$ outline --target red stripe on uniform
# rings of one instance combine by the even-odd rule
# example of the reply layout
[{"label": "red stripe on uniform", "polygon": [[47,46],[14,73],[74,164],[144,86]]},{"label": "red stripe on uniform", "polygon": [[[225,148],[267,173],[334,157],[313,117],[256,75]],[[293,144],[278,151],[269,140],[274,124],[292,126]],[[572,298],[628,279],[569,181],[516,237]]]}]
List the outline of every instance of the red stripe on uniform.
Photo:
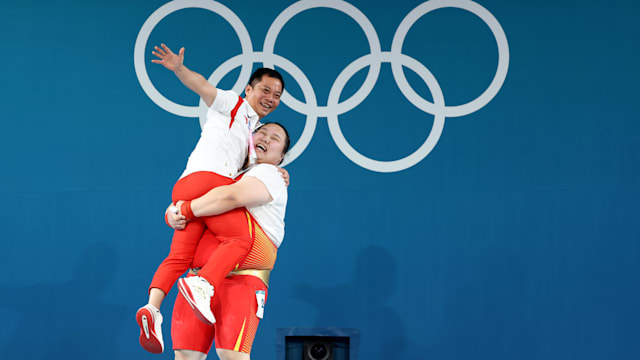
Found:
[{"label": "red stripe on uniform", "polygon": [[230,112],[231,118],[229,127],[230,129],[235,119],[235,117],[239,108],[242,103],[243,99],[239,96],[239,99],[232,111]]}]

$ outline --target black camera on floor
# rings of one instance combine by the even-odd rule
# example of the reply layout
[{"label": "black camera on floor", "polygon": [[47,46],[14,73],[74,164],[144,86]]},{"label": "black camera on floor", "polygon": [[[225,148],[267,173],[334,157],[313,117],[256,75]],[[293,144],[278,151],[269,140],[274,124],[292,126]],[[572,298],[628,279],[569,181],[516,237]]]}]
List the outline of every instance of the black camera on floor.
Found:
[{"label": "black camera on floor", "polygon": [[289,328],[277,328],[276,353],[277,360],[358,360],[358,351],[360,335],[359,329],[347,328],[301,328],[293,327]]},{"label": "black camera on floor", "polygon": [[317,339],[306,339],[304,343],[304,360],[334,360],[333,350],[333,346],[331,342],[324,340],[321,337]]}]

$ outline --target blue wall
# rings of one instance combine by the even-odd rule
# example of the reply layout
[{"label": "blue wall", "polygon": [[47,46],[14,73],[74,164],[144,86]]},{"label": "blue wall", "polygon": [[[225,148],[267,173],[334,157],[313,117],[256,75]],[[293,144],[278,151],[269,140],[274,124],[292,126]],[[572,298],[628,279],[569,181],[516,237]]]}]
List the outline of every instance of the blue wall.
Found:
[{"label": "blue wall", "polygon": [[[437,105],[431,113],[409,101],[395,81],[391,65],[407,58],[389,54],[396,28],[423,1],[328,2],[351,10],[320,8],[300,12],[283,25],[274,46],[290,95],[311,105],[301,110],[289,99],[267,118],[287,124],[300,153],[287,167],[291,175],[286,234],[272,278],[269,301],[254,347],[253,359],[275,359],[276,329],[290,326],[361,328],[360,359],[640,359],[638,204],[640,200],[639,47],[638,4],[625,1],[603,2],[482,0],[478,2],[502,27],[508,43],[506,77],[488,101],[467,114],[454,117],[452,107],[473,101],[487,89],[500,65],[498,43],[483,19],[460,8],[436,9],[419,18],[408,32],[400,50],[434,75],[428,80],[405,67],[407,81],[423,102],[435,100],[440,87],[446,108]],[[186,47],[186,65],[208,77],[226,60],[243,52],[238,36],[223,17],[205,9],[183,9],[167,15],[152,28],[146,43],[135,42],[145,23],[165,2],[160,0],[93,2],[64,0],[56,2],[16,1],[3,4],[0,13],[0,40],[4,50],[0,62],[0,190],[4,205],[0,291],[0,359],[25,355],[34,359],[172,359],[172,351],[156,357],[139,348],[134,313],[145,300],[151,275],[168,250],[171,232],[163,223],[163,212],[170,199],[170,191],[198,137],[197,96],[184,89],[171,73],[151,62],[150,47],[163,41],[173,48]],[[348,14],[362,13],[379,37],[381,68],[374,85],[348,112],[327,105],[335,78],[356,59],[371,52],[364,30]],[[441,136],[428,154],[400,171],[377,172],[350,160],[333,140],[326,116],[336,112],[341,130],[353,148],[368,158],[388,162],[409,156],[426,141],[435,123],[444,124]],[[253,50],[260,56],[270,26],[291,2],[221,1],[246,27]],[[192,116],[181,116],[158,105],[140,82],[133,62],[139,46],[149,78],[162,97],[188,108]],[[342,102],[358,91],[369,70],[366,66],[348,81],[338,100]],[[315,115],[318,123],[303,152],[297,142]],[[218,87],[232,88],[241,73],[239,66],[224,76]],[[284,63],[291,62],[304,74],[316,97],[305,101],[305,81]],[[169,347],[170,301],[166,303],[165,335]]]}]

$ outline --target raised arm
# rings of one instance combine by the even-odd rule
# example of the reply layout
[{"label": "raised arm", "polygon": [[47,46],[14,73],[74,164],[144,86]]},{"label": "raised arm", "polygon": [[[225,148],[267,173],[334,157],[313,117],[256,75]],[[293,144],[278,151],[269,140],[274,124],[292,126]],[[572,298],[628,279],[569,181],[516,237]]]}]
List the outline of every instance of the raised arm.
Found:
[{"label": "raised arm", "polygon": [[[193,215],[197,217],[217,215],[239,207],[248,207],[260,205],[267,203],[273,200],[271,195],[262,181],[252,176],[246,176],[234,184],[214,188],[204,195],[191,201],[190,206]],[[178,202],[177,206],[180,210],[182,203]]]},{"label": "raised arm", "polygon": [[154,49],[156,50],[151,53],[160,59],[153,59],[152,62],[160,64],[173,71],[183,84],[196,93],[203,99],[207,106],[211,106],[217,94],[217,89],[212,85],[201,75],[188,69],[183,63],[184,59],[184,47],[180,49],[178,54],[173,53],[165,44],[161,44],[161,47],[155,46]]}]

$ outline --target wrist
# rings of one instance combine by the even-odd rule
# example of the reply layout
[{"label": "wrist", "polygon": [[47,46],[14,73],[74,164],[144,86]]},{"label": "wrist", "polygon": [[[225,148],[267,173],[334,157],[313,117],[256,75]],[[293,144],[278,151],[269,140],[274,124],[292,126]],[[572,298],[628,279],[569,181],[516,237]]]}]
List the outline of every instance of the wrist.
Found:
[{"label": "wrist", "polygon": [[191,201],[186,201],[182,203],[180,207],[180,211],[182,214],[188,221],[193,219],[196,217],[193,213],[192,209],[191,208]]}]

